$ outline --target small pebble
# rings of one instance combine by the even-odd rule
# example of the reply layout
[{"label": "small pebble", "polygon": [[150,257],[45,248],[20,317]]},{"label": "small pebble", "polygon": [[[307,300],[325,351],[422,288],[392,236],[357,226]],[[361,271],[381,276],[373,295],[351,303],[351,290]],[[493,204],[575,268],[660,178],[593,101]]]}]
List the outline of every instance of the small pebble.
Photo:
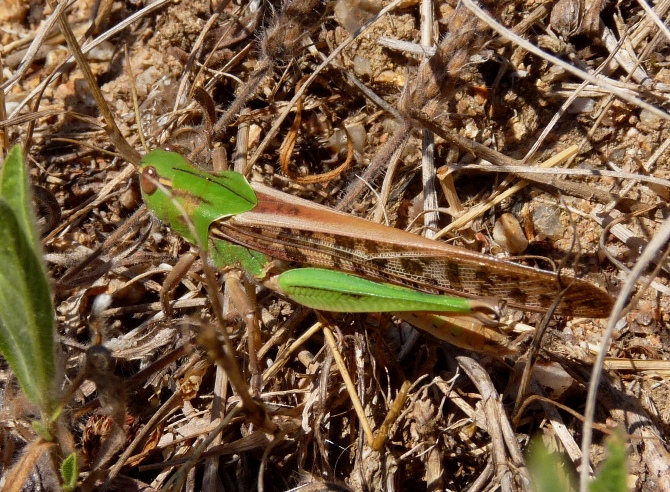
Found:
[{"label": "small pebble", "polygon": [[518,220],[511,213],[504,213],[496,222],[493,231],[493,238],[503,249],[512,254],[518,254],[524,252],[528,245],[528,241],[523,232]]},{"label": "small pebble", "polygon": [[570,106],[567,111],[570,114],[575,114],[588,113],[592,112],[595,107],[595,100],[590,98],[576,98],[574,102]]},{"label": "small pebble", "polygon": [[640,325],[645,326],[649,326],[653,322],[653,318],[650,312],[642,311],[638,312],[636,316],[636,320]]},{"label": "small pebble", "polygon": [[553,240],[561,239],[564,235],[565,229],[560,220],[560,212],[554,207],[548,207],[544,205],[538,205],[532,215],[533,224],[537,235],[541,234]]},{"label": "small pebble", "polygon": [[655,114],[647,110],[641,110],[639,118],[641,124],[651,129],[657,130],[661,128],[663,122],[662,118]]}]

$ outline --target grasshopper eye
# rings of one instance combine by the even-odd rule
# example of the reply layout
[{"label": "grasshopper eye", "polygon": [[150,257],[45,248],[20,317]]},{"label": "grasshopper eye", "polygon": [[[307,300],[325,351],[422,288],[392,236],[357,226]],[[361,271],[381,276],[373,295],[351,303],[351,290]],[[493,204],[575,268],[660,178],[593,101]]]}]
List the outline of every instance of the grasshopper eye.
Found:
[{"label": "grasshopper eye", "polygon": [[140,179],[140,183],[142,192],[147,195],[152,195],[157,189],[157,184],[159,177],[157,172],[155,168],[151,166],[143,168]]}]

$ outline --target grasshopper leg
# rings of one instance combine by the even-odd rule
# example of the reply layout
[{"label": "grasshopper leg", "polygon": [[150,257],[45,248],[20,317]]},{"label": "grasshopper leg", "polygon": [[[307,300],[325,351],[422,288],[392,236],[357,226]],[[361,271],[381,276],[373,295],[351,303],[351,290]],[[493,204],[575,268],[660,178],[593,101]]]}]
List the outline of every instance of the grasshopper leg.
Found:
[{"label": "grasshopper leg", "polygon": [[167,317],[171,317],[173,310],[170,301],[170,295],[179,283],[186,275],[195,260],[197,256],[192,253],[187,253],[181,257],[177,263],[170,272],[163,283],[160,293],[161,304],[164,312]]},{"label": "grasshopper leg", "polygon": [[233,270],[227,273],[225,277],[227,291],[240,316],[243,318],[247,328],[249,360],[251,376],[251,383],[252,395],[256,397],[260,396],[262,381],[262,375],[260,369],[257,353],[261,346],[261,337],[257,314],[257,308],[255,300],[255,292],[252,285],[244,282],[241,272]]}]

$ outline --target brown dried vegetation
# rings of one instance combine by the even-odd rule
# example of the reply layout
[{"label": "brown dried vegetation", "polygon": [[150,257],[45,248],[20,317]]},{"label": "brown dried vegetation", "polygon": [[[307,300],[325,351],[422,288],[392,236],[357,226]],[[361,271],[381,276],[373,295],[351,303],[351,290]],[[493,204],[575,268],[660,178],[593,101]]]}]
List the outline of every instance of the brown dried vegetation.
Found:
[{"label": "brown dried vegetation", "polygon": [[[548,257],[616,295],[643,248],[656,236],[667,213],[670,133],[666,108],[670,85],[668,33],[636,2],[492,2],[481,7],[515,35],[602,79],[587,82],[495,30],[464,4],[434,2],[432,16],[421,16],[419,1],[406,0],[378,15],[387,2],[368,0],[256,2],[161,2],[76,0],[64,13],[80,42],[113,36],[88,52],[88,60],[123,136],[142,154],[141,132],[149,149],[170,144],[204,167],[231,166],[257,181],[328,206],[420,233],[426,232],[490,254],[504,253],[488,234],[504,212],[520,220],[530,254]],[[170,312],[163,311],[159,295],[165,276],[192,247],[151,218],[142,205],[134,168],[118,159],[80,70],[66,61],[69,51],[57,23],[48,31],[49,5],[0,0],[4,99],[1,132],[5,149],[18,142],[25,144],[34,184],[41,188],[38,206],[45,218],[44,250],[53,280],[61,364],[67,380],[60,438],[82,455],[82,490],[155,490],[178,480],[184,490],[288,490],[303,483],[303,490],[531,490],[523,452],[531,435],[538,434],[577,468],[581,463],[582,416],[592,366],[608,320],[561,319],[515,312],[507,337],[514,356],[464,352],[385,314],[322,317],[247,282],[247,292],[254,293],[263,332],[259,353],[249,354],[246,325],[221,288],[209,288],[201,261],[194,262],[174,293]],[[666,340],[670,318],[667,263],[659,256],[655,282],[614,328],[596,409],[590,465],[602,461],[602,441],[611,427],[622,426],[631,438],[630,474],[638,490],[670,490],[670,459],[665,444],[670,426]],[[30,410],[14,391],[7,368],[3,368],[2,442],[4,479],[35,436],[29,425]],[[519,168],[493,172],[489,166],[533,166],[576,144],[580,152],[560,163],[582,175],[524,174],[520,191],[484,208],[494,196],[520,182]],[[12,490],[49,490],[55,480],[50,463],[35,458],[35,470]],[[372,446],[351,401],[331,340],[337,347],[376,438]],[[250,363],[256,359],[264,373],[255,399],[246,389]],[[326,175],[303,185],[286,176],[278,164],[281,155],[290,176]],[[669,4],[658,1],[654,14],[665,20]],[[222,345],[222,328],[234,346],[233,354]],[[137,93],[140,122],[133,111],[133,86]],[[138,12],[137,18],[122,30],[115,27]],[[419,215],[426,205],[443,213]],[[437,165],[440,186],[431,186]],[[223,316],[212,314],[223,302]]]}]

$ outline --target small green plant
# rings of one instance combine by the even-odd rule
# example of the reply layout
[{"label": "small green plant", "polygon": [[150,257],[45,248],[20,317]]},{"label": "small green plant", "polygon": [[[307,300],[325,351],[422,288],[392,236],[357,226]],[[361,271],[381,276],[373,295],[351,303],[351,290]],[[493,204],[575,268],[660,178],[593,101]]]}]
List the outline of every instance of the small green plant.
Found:
[{"label": "small green plant", "polygon": [[[28,445],[22,459],[10,473],[12,482],[24,483],[29,472],[43,453],[56,451],[52,429],[61,412],[54,391],[55,362],[54,347],[54,316],[49,282],[42,258],[40,240],[35,223],[32,207],[32,195],[20,145],[15,146],[9,152],[0,171],[0,266],[0,351],[16,376],[21,387],[27,398],[38,406],[42,419],[33,422],[33,429],[41,437]],[[75,454],[70,454],[62,463],[60,472],[63,490],[75,490],[78,478],[78,468]]]},{"label": "small green plant", "polygon": [[[531,442],[528,453],[528,465],[535,490],[539,492],[569,492],[576,491],[576,473],[569,464],[555,453],[550,453],[547,448],[538,437]],[[621,432],[615,432],[607,443],[608,455],[606,459],[601,465],[596,476],[589,484],[589,492],[627,492],[626,440]]]},{"label": "small green plant", "polygon": [[576,490],[576,475],[570,465],[556,453],[550,453],[547,448],[539,437],[535,437],[531,443],[528,452],[528,465],[535,491],[548,492],[566,492]]},{"label": "small green plant", "polygon": [[54,321],[52,301],[46,270],[42,260],[40,242],[32,211],[31,192],[20,146],[14,146],[9,153],[0,172],[0,266],[0,352],[8,362],[26,396],[40,408],[44,415],[48,415],[53,411],[51,400],[52,381],[54,377]]},{"label": "small green plant", "polygon": [[65,492],[69,492],[75,490],[79,474],[77,458],[76,453],[72,453],[62,462],[60,470],[62,481],[62,488]]},{"label": "small green plant", "polygon": [[618,428],[613,435],[608,439],[607,448],[608,454],[607,458],[600,466],[596,478],[589,485],[589,492],[627,492],[627,478],[626,441],[623,432]]}]

